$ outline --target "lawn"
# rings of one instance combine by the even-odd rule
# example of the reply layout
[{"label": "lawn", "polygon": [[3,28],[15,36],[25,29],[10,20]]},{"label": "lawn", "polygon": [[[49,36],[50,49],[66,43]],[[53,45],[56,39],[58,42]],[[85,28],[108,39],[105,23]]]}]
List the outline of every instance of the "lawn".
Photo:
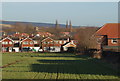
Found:
[{"label": "lawn", "polygon": [[3,53],[2,56],[3,60],[2,61],[3,65],[1,66],[4,66],[2,70],[2,78],[5,79],[73,79],[77,81],[79,79],[114,79],[118,79],[117,72],[109,67],[109,64],[103,63],[96,59],[94,59],[90,57],[86,56],[82,56],[73,54],[63,53],[65,54],[55,53]]}]

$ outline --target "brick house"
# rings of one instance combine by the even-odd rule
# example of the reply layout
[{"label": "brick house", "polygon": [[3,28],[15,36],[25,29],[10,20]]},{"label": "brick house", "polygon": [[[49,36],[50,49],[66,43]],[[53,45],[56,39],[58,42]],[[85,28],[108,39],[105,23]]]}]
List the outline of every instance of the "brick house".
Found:
[{"label": "brick house", "polygon": [[30,38],[26,38],[22,40],[21,39],[20,45],[20,49],[23,51],[29,51],[31,47],[32,49],[34,46],[34,41]]},{"label": "brick house", "polygon": [[[50,52],[60,52],[62,47],[63,46],[64,46],[63,50],[64,51],[68,51],[66,50],[64,50],[65,47],[67,49],[67,47],[71,47],[70,44],[74,45],[73,44],[75,45],[73,46],[77,46],[74,44],[74,40],[72,40],[70,41],[69,39],[65,40],[55,40],[49,37],[48,37],[43,40],[42,41],[42,47],[43,51]],[[69,44],[70,45],[67,44],[68,42]],[[64,44],[65,44],[66,45],[64,45]]]},{"label": "brick house", "polygon": [[54,48],[54,40],[52,38],[48,37],[46,38],[41,41],[42,43],[42,47],[43,51],[47,51],[46,52],[54,50],[53,46]]},{"label": "brick house", "polygon": [[118,48],[116,49],[120,48],[120,32],[117,30],[120,30],[120,23],[109,23],[107,24],[106,24],[97,31],[96,33],[98,40],[98,42],[101,42],[104,48],[109,49],[113,49]]},{"label": "brick house", "polygon": [[0,41],[1,43],[2,48],[2,52],[12,52],[12,50],[14,46],[14,42],[11,38],[7,37],[5,38],[4,38]]},{"label": "brick house", "polygon": [[68,42],[62,45],[63,49],[63,51],[68,51],[69,48],[76,48],[76,44],[75,44],[72,42]]}]

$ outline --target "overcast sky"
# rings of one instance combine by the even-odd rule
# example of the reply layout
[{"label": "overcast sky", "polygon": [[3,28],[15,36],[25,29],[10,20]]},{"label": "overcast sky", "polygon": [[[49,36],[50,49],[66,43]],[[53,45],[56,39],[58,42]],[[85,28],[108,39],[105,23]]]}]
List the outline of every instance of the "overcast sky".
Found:
[{"label": "overcast sky", "polygon": [[105,24],[106,23],[117,23],[118,21],[118,3],[116,2],[3,2],[2,5],[2,20],[19,21],[37,22],[50,23],[55,23],[56,18],[60,24],[65,24],[66,22],[66,20],[71,20],[72,24],[76,26],[101,26]]}]

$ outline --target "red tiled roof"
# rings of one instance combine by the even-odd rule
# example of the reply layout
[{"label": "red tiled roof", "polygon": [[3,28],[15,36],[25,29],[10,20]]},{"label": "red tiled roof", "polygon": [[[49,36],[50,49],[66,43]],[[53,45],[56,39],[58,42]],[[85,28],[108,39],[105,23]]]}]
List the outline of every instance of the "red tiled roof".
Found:
[{"label": "red tiled roof", "polygon": [[120,30],[119,32],[120,28],[120,23],[110,23],[106,24],[95,33],[98,35],[107,35],[109,39],[110,38],[120,38]]},{"label": "red tiled roof", "polygon": [[61,32],[59,33],[66,34],[67,34],[67,35],[71,33],[69,32]]},{"label": "red tiled roof", "polygon": [[54,36],[54,35],[48,32],[37,32],[37,34],[47,36]]},{"label": "red tiled roof", "polygon": [[26,33],[21,33],[21,36],[30,36]]}]

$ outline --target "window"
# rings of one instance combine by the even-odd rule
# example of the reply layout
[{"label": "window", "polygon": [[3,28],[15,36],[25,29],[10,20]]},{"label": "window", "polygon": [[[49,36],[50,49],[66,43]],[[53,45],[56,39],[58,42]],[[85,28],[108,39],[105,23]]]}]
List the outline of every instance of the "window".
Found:
[{"label": "window", "polygon": [[66,41],[63,42],[66,43]]},{"label": "window", "polygon": [[60,44],[62,44],[62,41],[59,41]]},{"label": "window", "polygon": [[14,44],[11,42],[9,42],[9,44]]},{"label": "window", "polygon": [[31,44],[33,44],[32,40],[30,43]]},{"label": "window", "polygon": [[110,41],[114,44],[117,44],[118,42],[118,40],[116,39],[112,39],[112,41]]},{"label": "window", "polygon": [[50,41],[50,44],[53,44],[53,41]]},{"label": "window", "polygon": [[24,41],[26,42],[23,42],[23,44],[28,44],[28,41]]},{"label": "window", "polygon": [[37,44],[37,41],[34,41],[34,44]]},{"label": "window", "polygon": [[44,42],[44,44],[47,44],[47,42]]},{"label": "window", "polygon": [[60,42],[56,41],[54,42],[57,44]]},{"label": "window", "polygon": [[47,43],[50,44],[50,42]]},{"label": "window", "polygon": [[2,44],[8,44],[8,42],[2,42]]}]

